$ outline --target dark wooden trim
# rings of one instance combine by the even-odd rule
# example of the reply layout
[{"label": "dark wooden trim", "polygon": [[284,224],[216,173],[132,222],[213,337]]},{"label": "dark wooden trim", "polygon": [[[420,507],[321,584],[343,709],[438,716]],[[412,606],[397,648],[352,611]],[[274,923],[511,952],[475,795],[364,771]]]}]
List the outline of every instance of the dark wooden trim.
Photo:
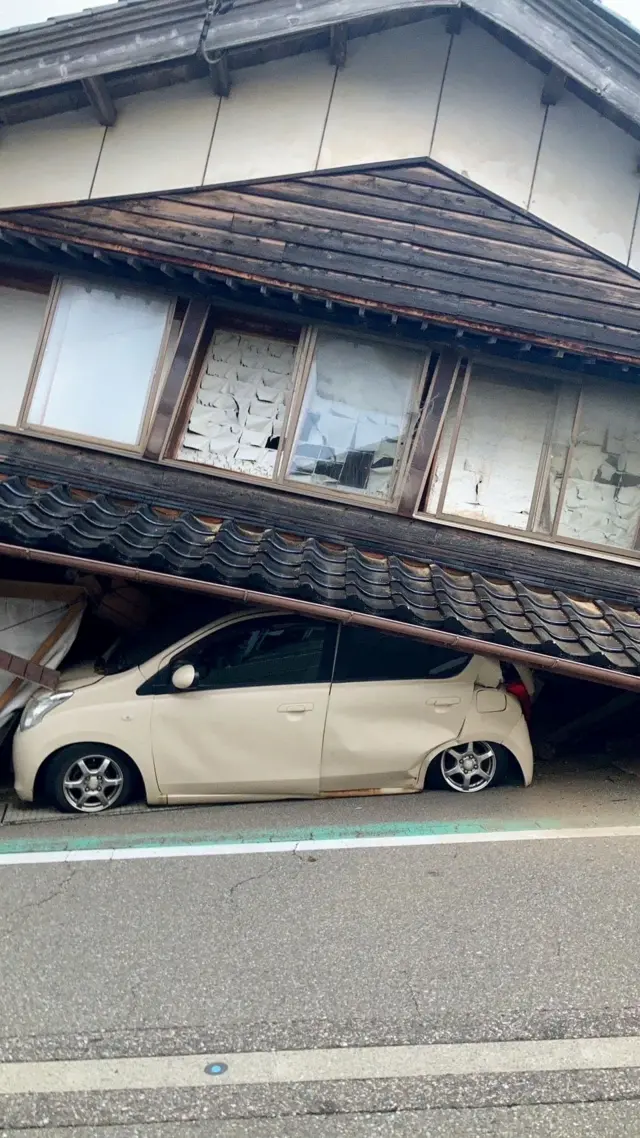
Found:
[{"label": "dark wooden trim", "polygon": [[557,104],[560,100],[565,89],[567,77],[566,73],[553,64],[545,79],[541,96],[541,103],[545,106],[552,106]]},{"label": "dark wooden trim", "polygon": [[443,423],[453,390],[461,357],[455,352],[446,348],[440,356],[417,430],[412,453],[405,476],[398,508],[399,515],[411,517],[418,508],[424,475],[431,465],[439,440]]},{"label": "dark wooden trim", "polygon": [[82,79],[82,87],[98,123],[105,127],[113,127],[117,120],[117,112],[115,106],[104,77],[99,75],[95,75]]},{"label": "dark wooden trim", "polygon": [[343,23],[333,25],[330,29],[330,44],[329,55],[330,63],[338,68],[342,68],[346,65],[348,46],[348,25]]},{"label": "dark wooden trim", "polygon": [[56,689],[59,679],[59,672],[55,670],[39,664],[27,659],[0,649],[0,670],[30,682],[52,689]]},{"label": "dark wooden trim", "polygon": [[[180,405],[166,436],[163,440],[163,451],[165,456],[172,457],[189,420],[193,398],[194,388],[198,381],[214,331],[219,321],[219,316],[209,305],[201,323],[199,334],[192,351],[188,365],[188,372],[184,372],[182,378],[187,381],[183,385]],[[200,301],[195,301],[191,304],[204,304]]]},{"label": "dark wooden trim", "polygon": [[231,90],[231,79],[228,56],[224,51],[212,58],[208,60],[209,72],[214,93],[220,97],[228,97]]},{"label": "dark wooden trim", "polygon": [[144,458],[157,460],[161,455],[177,402],[189,372],[193,358],[203,333],[210,305],[204,300],[192,300],[189,304],[182,325],[173,360],[163,387],[152,423],[146,448],[144,454]]}]

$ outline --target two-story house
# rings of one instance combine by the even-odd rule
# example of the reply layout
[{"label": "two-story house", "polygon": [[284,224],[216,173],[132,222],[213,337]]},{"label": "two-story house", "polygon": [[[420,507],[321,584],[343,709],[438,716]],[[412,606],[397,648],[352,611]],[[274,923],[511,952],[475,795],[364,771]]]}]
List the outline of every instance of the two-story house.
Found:
[{"label": "two-story house", "polygon": [[234,0],[130,0],[0,37],[0,559],[67,568],[325,614],[370,624],[640,691],[640,35],[591,0],[354,0]]}]

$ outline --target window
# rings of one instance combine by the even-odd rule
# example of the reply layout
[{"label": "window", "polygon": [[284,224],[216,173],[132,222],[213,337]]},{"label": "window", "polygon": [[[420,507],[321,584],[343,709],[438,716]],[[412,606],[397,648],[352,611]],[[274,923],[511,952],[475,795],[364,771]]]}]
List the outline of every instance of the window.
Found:
[{"label": "window", "polygon": [[294,481],[386,500],[391,497],[402,445],[406,439],[416,402],[418,385],[424,366],[424,354],[391,345],[348,339],[322,331],[318,336],[307,384],[302,413],[288,470],[288,477]]},{"label": "window", "polygon": [[457,517],[586,544],[624,549],[640,549],[640,391],[635,385],[601,381],[552,380],[507,368],[475,364],[458,383],[446,417],[424,504],[428,514]]},{"label": "window", "polygon": [[586,384],[582,392],[580,413],[577,418],[574,443],[569,456],[566,481],[557,524],[557,534],[562,537],[576,538],[584,542],[628,549],[638,548],[638,533],[640,525],[640,392],[633,387],[612,383],[606,385]]},{"label": "window", "polygon": [[411,638],[381,633],[365,626],[348,626],[341,627],[334,682],[348,682],[435,679],[444,679],[457,676],[465,669],[472,657]]},{"label": "window", "polygon": [[541,456],[555,404],[555,391],[548,382],[500,368],[474,367],[471,379],[466,385],[458,378],[458,399],[452,399],[444,426],[442,440],[429,493],[429,510],[519,529],[528,529]]},{"label": "window", "polygon": [[289,400],[293,389],[296,344],[280,339],[222,329],[215,332],[198,387],[195,401],[178,456],[181,459],[228,470],[270,478],[274,476]]},{"label": "window", "polygon": [[187,651],[183,657],[194,665],[199,675],[198,689],[217,689],[235,687],[314,684],[330,681],[335,630],[326,624],[293,617],[267,618],[256,621],[246,621],[220,630]]},{"label": "window", "polygon": [[7,426],[14,426],[18,424],[23,400],[26,392],[47,309],[49,288],[45,287],[44,291],[31,291],[26,288],[8,287],[1,285],[0,290],[0,423]]},{"label": "window", "polygon": [[59,287],[27,417],[28,424],[134,447],[140,443],[172,305],[171,301],[124,290],[65,280]]},{"label": "window", "polygon": [[226,328],[215,331],[198,382],[193,405],[176,454],[177,459],[299,486],[310,486],[387,501],[392,498],[403,447],[417,418],[419,391],[426,364],[425,352],[307,329],[300,335],[293,329],[269,332]]}]

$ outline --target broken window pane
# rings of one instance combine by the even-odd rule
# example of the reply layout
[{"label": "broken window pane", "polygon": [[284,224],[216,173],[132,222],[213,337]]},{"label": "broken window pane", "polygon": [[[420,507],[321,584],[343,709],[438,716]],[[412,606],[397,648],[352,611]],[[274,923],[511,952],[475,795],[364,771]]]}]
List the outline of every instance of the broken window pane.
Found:
[{"label": "broken window pane", "polygon": [[391,496],[398,457],[408,430],[415,401],[418,381],[424,364],[424,355],[404,348],[348,339],[323,332],[319,334],[309,376],[302,415],[288,474],[299,482],[385,499]]},{"label": "broken window pane", "polygon": [[547,381],[503,368],[475,364],[468,389],[446,490],[443,513],[522,530],[528,527],[538,472],[555,403],[554,389]]},{"label": "broken window pane", "polygon": [[636,390],[630,386],[608,383],[587,385],[583,389],[581,413],[558,530],[559,536],[575,538],[588,543],[634,549],[640,520],[640,399]]},{"label": "broken window pane", "polygon": [[425,508],[427,513],[436,513],[438,510],[446,468],[465,382],[466,369],[464,366],[459,369],[455,383],[455,387],[449,403],[430,477]]},{"label": "broken window pane", "polygon": [[180,459],[229,470],[267,477],[273,476],[289,398],[292,390],[296,345],[282,340],[221,329],[215,333],[207,358],[188,426],[178,455]]}]

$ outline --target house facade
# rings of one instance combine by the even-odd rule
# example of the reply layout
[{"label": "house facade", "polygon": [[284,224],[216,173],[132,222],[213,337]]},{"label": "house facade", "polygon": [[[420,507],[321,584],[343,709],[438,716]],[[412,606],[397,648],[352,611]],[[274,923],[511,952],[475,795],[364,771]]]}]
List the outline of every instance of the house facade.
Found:
[{"label": "house facade", "polygon": [[0,557],[117,576],[324,613],[640,691],[640,36],[587,0],[565,0],[553,7],[485,0],[456,3],[315,0],[304,7],[268,0],[208,4],[195,0],[134,1],[0,37],[0,280]]}]

